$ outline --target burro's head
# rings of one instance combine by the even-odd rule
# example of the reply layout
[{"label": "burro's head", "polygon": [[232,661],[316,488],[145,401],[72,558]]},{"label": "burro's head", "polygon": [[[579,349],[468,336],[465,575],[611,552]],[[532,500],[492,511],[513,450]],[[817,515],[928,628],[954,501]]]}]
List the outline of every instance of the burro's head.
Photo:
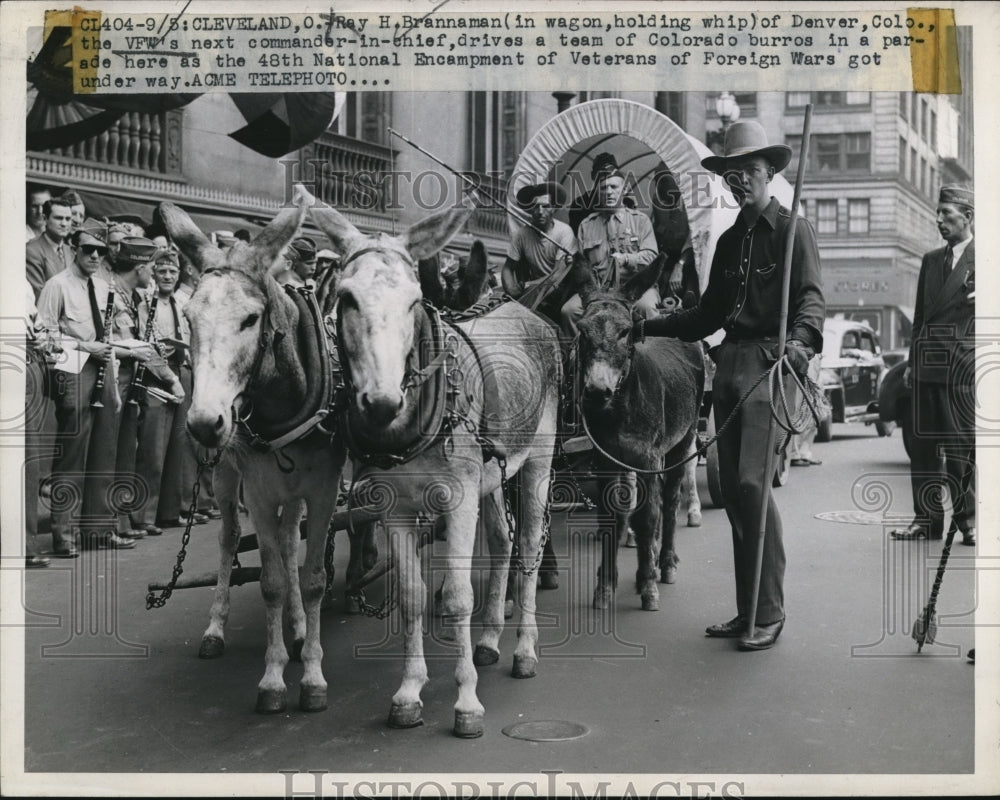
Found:
[{"label": "burro's head", "polygon": [[263,338],[275,300],[277,284],[270,276],[282,251],[295,236],[303,220],[310,197],[301,192],[292,207],[283,210],[249,243],[239,242],[223,249],[212,243],[183,210],[169,203],[161,204],[160,211],[170,237],[185,257],[203,274],[196,290],[182,310],[191,329],[190,353],[194,371],[192,404],[187,416],[187,429],[200,444],[212,448],[224,446],[232,436],[235,414],[249,385],[273,354],[264,344]]},{"label": "burro's head", "polygon": [[416,333],[426,320],[416,263],[435,254],[459,232],[472,212],[471,201],[420,220],[399,236],[364,234],[334,208],[317,203],[312,206],[311,213],[316,225],[328,236],[341,256],[343,275],[337,287],[336,318],[341,355],[352,392],[355,409],[367,425],[377,430],[385,430],[402,417],[408,406],[404,380],[414,349]]},{"label": "burro's head", "polygon": [[578,255],[574,271],[576,275],[583,276],[580,294],[584,310],[578,325],[579,335],[578,348],[584,410],[593,413],[610,411],[616,393],[627,376],[635,346],[633,331],[634,323],[632,305],[658,280],[665,258],[661,254],[647,267],[628,280],[620,290],[604,290],[600,288],[592,272],[582,263],[584,257]]}]

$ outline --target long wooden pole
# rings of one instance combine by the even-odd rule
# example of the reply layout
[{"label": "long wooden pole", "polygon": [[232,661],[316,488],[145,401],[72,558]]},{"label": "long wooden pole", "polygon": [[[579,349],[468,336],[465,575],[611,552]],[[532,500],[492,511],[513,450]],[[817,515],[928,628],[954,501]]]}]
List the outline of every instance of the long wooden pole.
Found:
[{"label": "long wooden pole", "polygon": [[[794,245],[800,199],[808,153],[812,110],[812,104],[806,104],[803,125],[802,142],[797,171],[789,224],[786,238],[782,278],[782,290],[778,339],[778,380],[783,380],[781,362],[785,355],[789,309],[790,283]],[[765,542],[767,514],[773,473],[776,443],[776,422],[772,414],[769,421],[760,504],[760,512],[753,587],[747,625],[748,635],[753,636],[756,625]]]}]

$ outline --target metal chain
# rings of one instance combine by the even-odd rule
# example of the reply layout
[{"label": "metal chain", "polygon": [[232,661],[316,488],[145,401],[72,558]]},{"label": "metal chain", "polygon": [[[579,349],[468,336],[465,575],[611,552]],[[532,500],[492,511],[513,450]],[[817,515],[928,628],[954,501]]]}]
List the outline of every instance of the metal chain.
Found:
[{"label": "metal chain", "polygon": [[[191,529],[194,523],[194,517],[200,492],[201,477],[207,468],[216,466],[221,458],[222,450],[217,450],[212,458],[198,459],[198,465],[196,475],[192,489],[192,500],[188,508],[187,521],[182,537],[180,550],[178,552],[170,581],[157,598],[153,591],[148,592],[146,598],[146,610],[163,607],[171,596],[178,580],[183,571],[183,563],[186,557],[186,549],[189,542]],[[238,560],[234,558],[234,562],[238,565]]]},{"label": "metal chain", "polygon": [[[393,568],[390,549],[386,556],[387,564],[386,577],[387,575],[385,597],[380,605],[375,606],[367,602],[364,590],[360,588],[353,592],[347,594],[347,598],[355,600],[358,604],[360,610],[364,615],[380,620],[385,620],[398,605],[398,599],[393,591],[394,580],[392,576]],[[380,520],[376,523],[384,529],[384,522]],[[387,541],[387,547],[391,545]]]}]

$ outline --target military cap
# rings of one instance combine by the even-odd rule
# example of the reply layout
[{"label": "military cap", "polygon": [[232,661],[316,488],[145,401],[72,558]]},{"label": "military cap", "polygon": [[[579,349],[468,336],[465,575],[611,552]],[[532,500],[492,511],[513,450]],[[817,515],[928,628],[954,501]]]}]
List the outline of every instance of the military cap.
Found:
[{"label": "military cap", "polygon": [[974,193],[971,188],[958,184],[950,184],[941,186],[938,203],[950,203],[967,207],[971,210],[974,209]]}]

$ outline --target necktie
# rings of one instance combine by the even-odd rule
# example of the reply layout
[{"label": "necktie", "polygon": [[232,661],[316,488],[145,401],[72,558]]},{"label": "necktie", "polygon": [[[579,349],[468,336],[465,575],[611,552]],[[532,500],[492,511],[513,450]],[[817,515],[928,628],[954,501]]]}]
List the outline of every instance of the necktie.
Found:
[{"label": "necktie", "polygon": [[95,288],[92,279],[88,277],[87,282],[89,298],[96,336],[96,340],[103,341],[104,337],[104,327],[100,309],[97,302]]},{"label": "necktie", "polygon": [[62,242],[57,246],[56,251],[57,255],[60,265],[65,266],[64,250]]},{"label": "necktie", "polygon": [[181,340],[181,328],[176,304],[174,296],[172,294],[170,300],[170,305],[173,317],[174,325],[174,338]]},{"label": "necktie", "polygon": [[950,246],[946,249],[946,253],[944,261],[944,275],[946,279],[952,271],[954,258],[953,250]]}]

